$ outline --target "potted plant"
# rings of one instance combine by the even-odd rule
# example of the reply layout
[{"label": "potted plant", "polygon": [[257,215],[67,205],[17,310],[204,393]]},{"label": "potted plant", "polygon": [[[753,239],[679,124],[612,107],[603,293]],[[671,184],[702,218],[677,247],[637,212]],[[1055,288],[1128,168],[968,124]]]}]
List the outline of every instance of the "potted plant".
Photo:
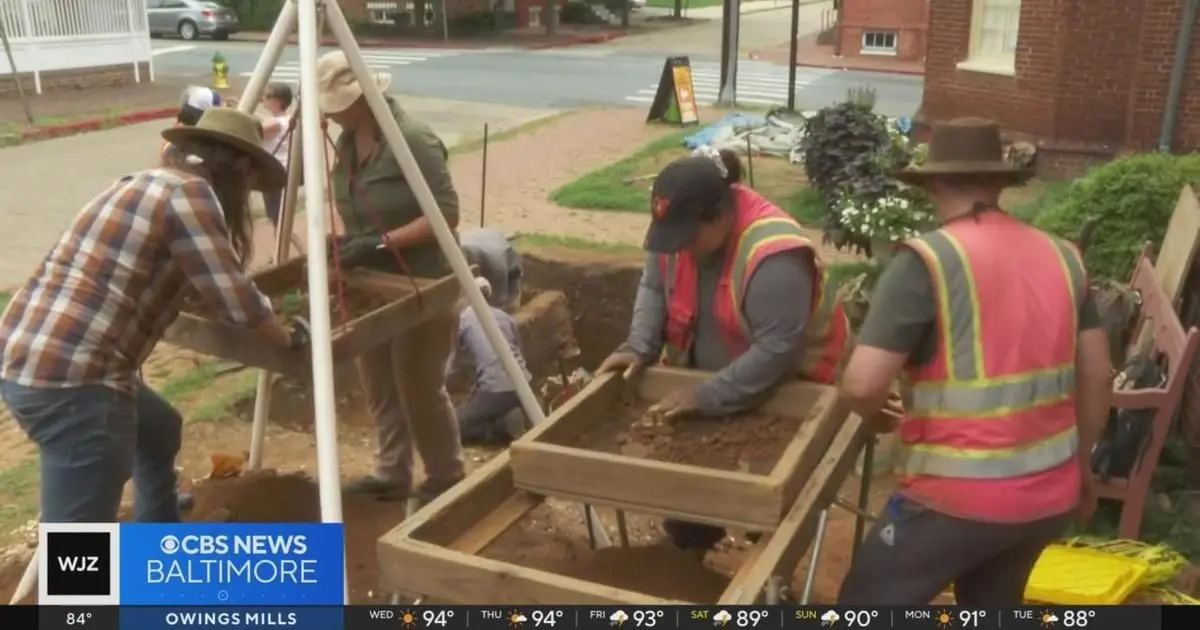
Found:
[{"label": "potted plant", "polygon": [[841,226],[859,240],[869,242],[872,256],[882,264],[886,264],[894,253],[897,242],[918,236],[936,226],[936,218],[923,192],[917,189],[905,188],[891,194],[869,201],[849,195],[841,195],[833,205],[833,209]]}]

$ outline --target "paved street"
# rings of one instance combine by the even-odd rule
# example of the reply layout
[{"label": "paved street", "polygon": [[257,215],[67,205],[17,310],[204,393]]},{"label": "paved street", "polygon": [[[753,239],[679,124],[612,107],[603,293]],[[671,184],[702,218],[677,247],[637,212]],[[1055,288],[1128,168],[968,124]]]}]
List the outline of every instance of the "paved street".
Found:
[{"label": "paved street", "polygon": [[[719,90],[719,19],[690,26],[621,38],[603,44],[537,51],[504,48],[455,50],[438,48],[363,49],[369,66],[393,76],[393,90],[399,93],[532,108],[568,108],[592,106],[646,106],[652,99],[666,55],[689,54],[694,68],[695,88],[701,105],[716,101]],[[801,67],[797,69],[797,107],[812,110],[843,99],[848,88],[865,85],[877,89],[879,111],[891,115],[911,115],[920,104],[921,77]],[[160,74],[204,76],[209,70],[213,53],[220,51],[226,58],[233,74],[246,76],[253,69],[263,46],[242,42],[181,42],[177,40],[155,40],[155,70]],[[787,101],[787,66],[743,58],[739,63],[738,103],[755,106],[785,105]],[[782,9],[743,15],[741,40],[743,51],[788,40],[789,11]],[[297,47],[287,47],[273,76],[278,80],[294,83],[299,79]],[[824,4],[802,6],[802,33],[817,30]]]}]

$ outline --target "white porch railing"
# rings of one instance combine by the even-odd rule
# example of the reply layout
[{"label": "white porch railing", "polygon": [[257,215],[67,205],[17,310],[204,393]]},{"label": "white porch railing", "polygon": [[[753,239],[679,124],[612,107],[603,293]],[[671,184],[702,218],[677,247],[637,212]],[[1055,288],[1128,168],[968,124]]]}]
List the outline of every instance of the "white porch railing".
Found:
[{"label": "white porch railing", "polygon": [[[145,0],[0,0],[0,19],[11,43],[14,63],[18,73],[33,73],[35,92],[42,93],[42,72],[131,64],[136,83],[142,80],[139,63],[150,63],[150,75],[147,80],[153,81],[152,51],[148,33]],[[0,76],[10,76],[13,70],[4,56],[0,54]]]}]

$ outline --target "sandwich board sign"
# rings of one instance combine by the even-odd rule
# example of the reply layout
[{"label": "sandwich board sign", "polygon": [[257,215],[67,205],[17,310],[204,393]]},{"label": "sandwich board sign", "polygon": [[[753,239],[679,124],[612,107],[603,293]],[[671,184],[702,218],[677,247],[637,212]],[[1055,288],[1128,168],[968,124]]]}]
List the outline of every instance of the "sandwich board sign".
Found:
[{"label": "sandwich board sign", "polygon": [[677,56],[666,59],[655,96],[648,113],[647,122],[660,121],[686,126],[699,124],[698,108],[696,104],[689,57]]}]

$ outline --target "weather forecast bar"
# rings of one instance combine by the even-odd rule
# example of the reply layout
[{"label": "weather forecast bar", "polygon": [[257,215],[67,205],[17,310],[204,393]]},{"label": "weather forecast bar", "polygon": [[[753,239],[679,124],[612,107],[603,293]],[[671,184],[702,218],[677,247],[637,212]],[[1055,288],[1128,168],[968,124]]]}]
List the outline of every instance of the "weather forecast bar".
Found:
[{"label": "weather forecast bar", "polygon": [[252,608],[132,607],[0,606],[0,628],[51,630],[156,630],[160,628],[207,630],[216,628],[318,630],[676,630],[949,630],[1158,630],[1165,625],[1198,627],[1200,607],[1175,606],[1030,607],[1015,609],[988,609],[953,607],[897,608],[799,607],[690,607],[540,606],[536,607],[390,606],[354,606],[343,608],[263,607]]}]

